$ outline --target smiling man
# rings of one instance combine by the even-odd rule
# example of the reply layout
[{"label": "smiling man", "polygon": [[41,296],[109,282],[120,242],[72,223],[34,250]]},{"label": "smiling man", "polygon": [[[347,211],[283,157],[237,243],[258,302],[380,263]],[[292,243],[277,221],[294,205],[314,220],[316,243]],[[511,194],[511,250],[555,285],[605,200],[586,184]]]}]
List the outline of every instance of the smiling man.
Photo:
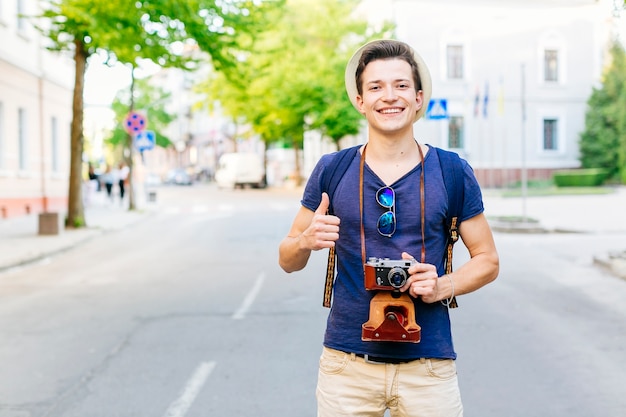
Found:
[{"label": "smiling man", "polygon": [[[319,368],[317,392],[318,416],[383,416],[388,409],[392,416],[462,416],[463,410],[458,384],[448,309],[457,296],[477,290],[497,278],[499,261],[492,234],[484,215],[481,191],[471,168],[466,161],[458,159],[463,178],[455,191],[462,195],[459,233],[471,259],[454,272],[446,274],[445,264],[448,235],[446,223],[450,206],[443,173],[453,170],[440,157],[436,149],[413,137],[413,124],[423,116],[431,94],[430,74],[422,58],[407,44],[393,40],[379,40],[364,45],[353,56],[346,67],[345,82],[349,98],[368,123],[368,142],[356,151],[331,197],[325,192],[324,173],[333,163],[336,154],[323,155],[312,173],[305,188],[301,207],[279,249],[279,264],[287,273],[304,269],[312,251],[333,247],[337,255],[337,273]],[[327,213],[332,198],[333,214]],[[370,329],[372,321],[379,328]]]}]

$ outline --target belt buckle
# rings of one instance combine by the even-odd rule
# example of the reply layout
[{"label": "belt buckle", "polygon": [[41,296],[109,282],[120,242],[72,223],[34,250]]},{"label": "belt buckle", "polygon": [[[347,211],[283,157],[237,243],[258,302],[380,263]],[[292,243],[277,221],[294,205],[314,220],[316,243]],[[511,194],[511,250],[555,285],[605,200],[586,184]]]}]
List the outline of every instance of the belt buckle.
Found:
[{"label": "belt buckle", "polygon": [[368,354],[364,354],[363,358],[365,363],[377,365],[383,365],[387,363],[383,362],[372,360]]}]

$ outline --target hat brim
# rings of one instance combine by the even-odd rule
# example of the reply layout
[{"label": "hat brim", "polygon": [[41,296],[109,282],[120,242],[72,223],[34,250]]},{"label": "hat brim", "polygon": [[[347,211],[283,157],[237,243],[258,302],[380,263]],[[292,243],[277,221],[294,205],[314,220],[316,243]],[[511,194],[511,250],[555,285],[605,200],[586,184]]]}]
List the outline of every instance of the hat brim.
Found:
[{"label": "hat brim", "polygon": [[[345,87],[350,100],[354,107],[358,110],[357,100],[358,92],[356,82],[356,70],[360,60],[363,50],[371,44],[379,41],[375,40],[367,43],[359,48],[353,55],[346,66],[345,75]],[[423,105],[415,114],[414,122],[420,119],[426,112],[432,93],[432,79],[428,67],[422,58],[414,49],[409,46],[413,54],[415,60],[417,64],[422,86],[423,98]]]}]

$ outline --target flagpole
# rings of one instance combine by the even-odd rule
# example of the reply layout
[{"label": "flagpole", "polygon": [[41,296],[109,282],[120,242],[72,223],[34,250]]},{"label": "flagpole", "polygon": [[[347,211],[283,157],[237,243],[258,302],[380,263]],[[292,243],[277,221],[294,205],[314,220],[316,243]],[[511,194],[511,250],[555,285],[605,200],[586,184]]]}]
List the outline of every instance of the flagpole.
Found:
[{"label": "flagpole", "polygon": [[527,179],[526,156],[526,100],[525,93],[526,95],[525,86],[525,65],[523,62],[521,65],[521,182],[522,204],[522,220],[525,222],[527,218],[526,208],[527,188]]}]

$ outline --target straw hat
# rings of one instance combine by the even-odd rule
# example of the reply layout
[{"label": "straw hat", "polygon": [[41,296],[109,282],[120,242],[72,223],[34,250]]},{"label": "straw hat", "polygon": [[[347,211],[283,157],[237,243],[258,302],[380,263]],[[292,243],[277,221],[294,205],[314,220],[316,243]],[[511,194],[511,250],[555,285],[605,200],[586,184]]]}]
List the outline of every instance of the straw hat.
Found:
[{"label": "straw hat", "polygon": [[[356,98],[358,94],[355,75],[357,67],[364,49],[374,43],[382,42],[381,40],[376,40],[367,43],[359,48],[353,55],[346,66],[345,77],[345,86],[350,100],[355,108],[358,110]],[[419,111],[416,113],[414,123],[425,114],[432,92],[432,83],[430,73],[426,64],[419,54],[417,54],[413,48],[407,45],[412,52],[418,67],[418,72],[421,80],[423,95],[423,104]],[[382,40],[382,41],[402,43],[402,42],[394,40]]]}]

